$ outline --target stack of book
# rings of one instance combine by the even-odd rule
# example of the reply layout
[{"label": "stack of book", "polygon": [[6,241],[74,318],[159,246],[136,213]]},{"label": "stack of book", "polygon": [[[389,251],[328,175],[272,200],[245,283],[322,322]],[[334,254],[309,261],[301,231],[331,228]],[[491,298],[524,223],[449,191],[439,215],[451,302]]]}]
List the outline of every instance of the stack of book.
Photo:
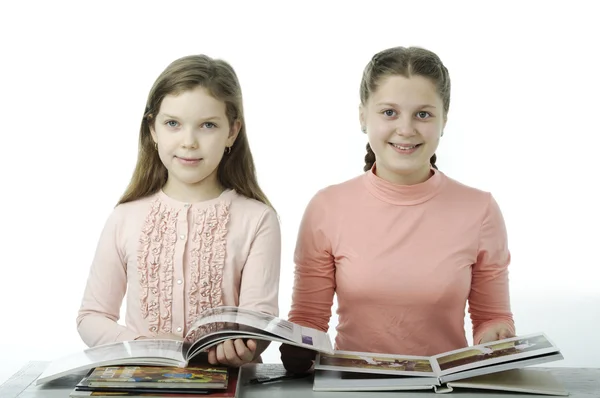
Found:
[{"label": "stack of book", "polygon": [[237,398],[239,390],[239,369],[203,365],[183,368],[176,367],[124,366],[98,367],[89,372],[76,386],[69,396],[73,398],[81,398],[86,397],[105,398],[134,396],[139,397],[212,397]]}]

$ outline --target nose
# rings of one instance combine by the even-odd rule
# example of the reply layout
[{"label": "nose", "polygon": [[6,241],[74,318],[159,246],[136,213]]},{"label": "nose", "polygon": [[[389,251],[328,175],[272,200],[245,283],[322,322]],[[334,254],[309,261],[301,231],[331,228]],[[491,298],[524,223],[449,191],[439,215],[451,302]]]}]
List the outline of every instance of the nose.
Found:
[{"label": "nose", "polygon": [[195,130],[192,128],[187,128],[182,131],[183,136],[182,139],[182,146],[185,148],[189,148],[194,149],[198,147],[198,142]]},{"label": "nose", "polygon": [[402,136],[408,136],[406,137],[417,135],[415,127],[413,123],[413,118],[408,115],[402,115],[398,120],[396,127],[396,134]]}]

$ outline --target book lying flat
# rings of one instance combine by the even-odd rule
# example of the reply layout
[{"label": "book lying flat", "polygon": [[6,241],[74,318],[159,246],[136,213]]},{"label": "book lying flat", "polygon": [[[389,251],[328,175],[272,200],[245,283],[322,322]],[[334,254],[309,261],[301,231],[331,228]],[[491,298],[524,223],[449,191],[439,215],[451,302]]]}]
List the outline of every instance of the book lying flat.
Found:
[{"label": "book lying flat", "polygon": [[[228,368],[228,380],[226,389],[204,390],[192,390],[185,392],[175,389],[149,391],[140,391],[143,389],[128,391],[110,391],[86,391],[81,389],[81,387],[76,387],[71,392],[69,398],[85,398],[89,397],[100,398],[129,397],[184,398],[200,397],[215,398],[236,398],[240,396],[241,371],[242,367],[239,368]],[[81,380],[84,384],[86,379]]]},{"label": "book lying flat", "polygon": [[315,363],[314,391],[391,391],[414,390],[433,390],[437,392],[450,392],[455,388],[466,388],[489,389],[502,391],[527,392],[548,395],[569,395],[549,372],[533,369],[522,369],[525,367],[564,359],[558,347],[543,333],[529,335],[511,338],[451,351],[428,357],[343,351],[337,351],[333,354],[318,353]]},{"label": "book lying flat", "polygon": [[137,365],[186,367],[192,359],[196,359],[209,348],[229,339],[251,339],[273,341],[301,347],[321,353],[333,354],[334,350],[328,334],[318,330],[301,326],[271,315],[240,308],[223,306],[204,311],[194,323],[183,340],[153,339],[118,342],[96,346],[52,361],[35,382],[36,386],[74,372],[104,366]]},{"label": "book lying flat", "polygon": [[226,389],[228,385],[228,368],[223,366],[201,365],[197,366],[189,366],[185,368],[152,366],[120,366],[98,367],[94,369],[75,386],[89,391],[104,389],[105,391],[123,389],[167,389],[171,391],[177,389],[187,390],[192,389]]}]

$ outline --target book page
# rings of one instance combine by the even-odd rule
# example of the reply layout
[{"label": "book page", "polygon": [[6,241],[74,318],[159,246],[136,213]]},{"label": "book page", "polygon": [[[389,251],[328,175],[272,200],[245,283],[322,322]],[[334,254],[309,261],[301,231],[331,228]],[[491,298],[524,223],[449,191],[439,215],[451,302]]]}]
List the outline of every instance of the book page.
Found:
[{"label": "book page", "polygon": [[324,354],[319,354],[315,362],[315,369],[348,372],[405,376],[436,376],[431,359],[427,357],[385,354],[345,351],[336,351],[334,355]]},{"label": "book page", "polygon": [[182,353],[182,342],[173,340],[138,340],[105,344],[90,348],[80,352],[69,355],[51,362],[44,372],[36,381],[36,385],[50,381],[76,371],[94,368],[100,366],[106,366],[116,364],[147,364],[181,366],[185,364]]},{"label": "book page", "polygon": [[[433,377],[406,377],[398,376],[392,377],[384,375],[369,375],[378,377],[353,377],[353,375],[361,375],[357,373],[352,374],[338,371],[320,370],[316,370],[314,376],[313,391],[326,392],[352,392],[363,391],[367,392],[382,391],[404,391],[427,390],[433,390],[437,383],[437,378]],[[365,394],[365,396],[377,396],[377,394]],[[412,394],[406,398],[416,396]],[[428,393],[427,397],[431,396]]]},{"label": "book page", "polygon": [[448,382],[448,386],[454,388],[468,388],[525,393],[564,396],[569,395],[561,383],[546,370],[538,369],[516,369],[452,382]]},{"label": "book page", "polygon": [[444,375],[439,378],[442,384],[474,377],[502,372],[510,370],[519,369],[531,366],[535,366],[564,359],[563,355],[560,352],[527,358],[512,361],[489,365],[472,369],[465,370]]},{"label": "book page", "polygon": [[196,350],[189,348],[198,344],[205,346],[204,342],[208,335],[237,332],[251,336],[262,336],[269,340],[295,345],[318,351],[333,352],[331,341],[327,333],[294,324],[286,320],[267,314],[236,307],[217,307],[203,312],[198,320],[194,322],[185,340],[184,354]]},{"label": "book page", "polygon": [[544,355],[559,351],[559,349],[542,333],[511,338],[456,350],[441,354],[432,357],[435,361],[440,370],[440,376],[491,365]]},{"label": "book page", "polygon": [[294,325],[287,321],[268,314],[253,311],[246,309],[235,307],[229,307],[223,306],[210,309],[202,313],[198,319],[192,325],[190,329],[190,333],[195,329],[200,329],[203,325],[218,323],[230,323],[254,327],[254,328],[268,331],[284,339],[293,339],[294,331]]}]

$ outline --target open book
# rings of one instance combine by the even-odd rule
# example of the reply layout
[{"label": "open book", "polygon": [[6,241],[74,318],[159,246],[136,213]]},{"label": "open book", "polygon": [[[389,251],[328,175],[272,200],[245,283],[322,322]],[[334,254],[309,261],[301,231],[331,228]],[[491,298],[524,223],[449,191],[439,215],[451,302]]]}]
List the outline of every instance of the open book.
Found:
[{"label": "open book", "polygon": [[195,359],[209,348],[229,339],[251,339],[273,341],[306,348],[321,353],[334,354],[329,334],[318,330],[301,326],[271,315],[236,307],[223,306],[205,310],[193,324],[183,341],[159,339],[140,340],[103,344],[53,361],[35,382],[36,386],[42,384],[74,372],[104,366],[132,365],[169,366],[186,367],[191,360]]},{"label": "open book", "polygon": [[366,353],[362,352],[337,351],[333,354],[318,353],[315,363],[314,391],[378,391],[433,390],[437,392],[450,392],[455,388],[470,388],[532,393],[548,395],[569,395],[562,386],[547,372],[535,369],[522,369],[523,367],[564,359],[558,347],[542,333],[521,336],[455,350],[428,357]]}]

